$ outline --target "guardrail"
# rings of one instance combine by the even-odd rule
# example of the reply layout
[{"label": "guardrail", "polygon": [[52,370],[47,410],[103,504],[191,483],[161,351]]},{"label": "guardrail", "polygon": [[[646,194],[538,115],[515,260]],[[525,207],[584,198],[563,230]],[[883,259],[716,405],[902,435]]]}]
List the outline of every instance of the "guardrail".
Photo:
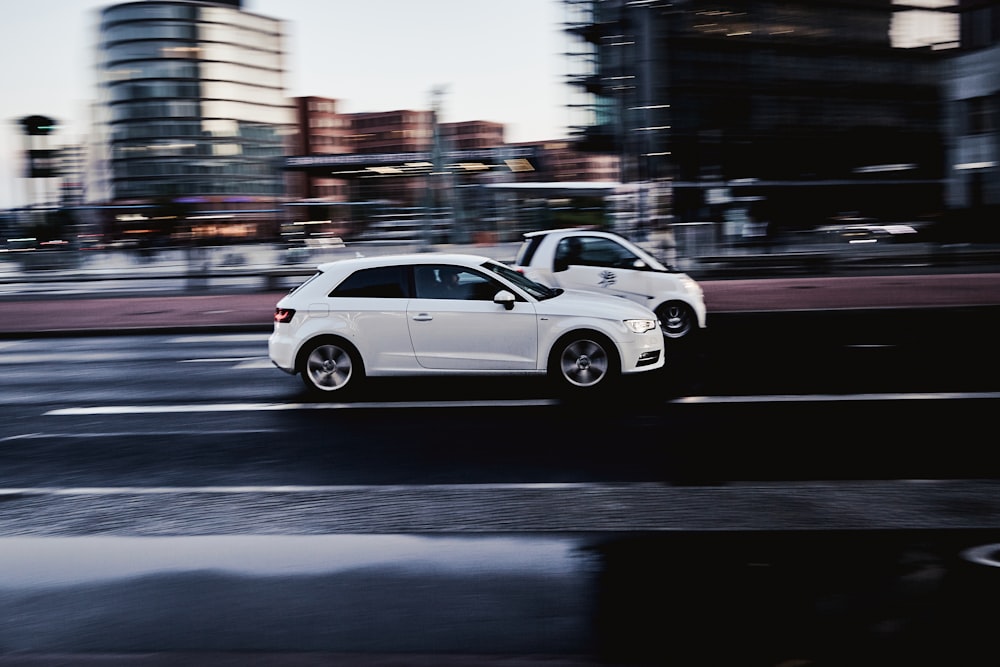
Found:
[{"label": "guardrail", "polygon": [[829,272],[835,258],[829,252],[782,252],[755,254],[710,255],[696,258],[702,273],[710,274],[721,271],[726,272],[739,272],[743,274],[761,274],[772,275],[794,273],[824,274]]},{"label": "guardrail", "polygon": [[[893,268],[949,270],[960,267],[975,267],[1000,271],[1000,247],[964,247],[929,246],[917,249],[895,248],[870,252],[851,253],[838,250],[796,250],[722,253],[683,259],[679,267],[698,279],[800,275],[856,274]],[[400,247],[382,246],[378,248],[354,246],[295,264],[267,264],[225,265],[208,261],[159,265],[153,264],[124,267],[119,270],[97,269],[40,269],[16,271],[5,275],[0,270],[0,284],[75,284],[111,281],[180,281],[190,290],[206,290],[212,283],[239,280],[246,282],[260,281],[260,287],[270,292],[286,288],[289,280],[311,276],[317,264],[342,256],[352,256],[358,251],[385,253],[399,251]],[[448,248],[457,252],[474,252],[512,262],[514,251],[505,246]]]},{"label": "guardrail", "polygon": [[[0,260],[0,285],[27,284],[37,285],[74,284],[119,281],[177,281],[185,283],[187,289],[206,289],[212,282],[260,279],[263,289],[270,291],[284,288],[289,279],[306,277],[314,273],[318,264],[358,254],[377,255],[438,250],[479,254],[505,261],[512,261],[520,244],[426,246],[418,243],[358,242],[334,247],[309,249],[306,253],[287,254],[279,246],[203,248],[191,256],[182,250],[170,249],[148,256],[128,251],[113,251],[117,259],[115,263],[88,261],[89,266],[59,260],[72,254],[82,257],[73,251],[52,251],[53,263],[48,265],[36,260],[24,261],[20,252],[7,259],[12,269],[4,271],[4,262]],[[89,256],[98,257],[90,252],[83,255],[85,261]]]},{"label": "guardrail", "polygon": [[285,280],[292,278],[304,278],[316,272],[315,264],[282,267],[220,268],[210,269],[166,271],[138,271],[127,273],[101,273],[81,271],[39,271],[17,275],[0,277],[0,284],[10,285],[30,283],[51,285],[73,283],[89,283],[117,281],[135,282],[142,281],[176,281],[185,282],[190,289],[206,288],[213,282],[237,279],[261,279],[263,290],[274,291],[282,289]]},{"label": "guardrail", "polygon": [[1000,269],[1000,248],[931,246],[929,245],[918,249],[898,248],[881,249],[874,252],[848,252],[841,250],[768,251],[707,255],[693,259],[694,266],[690,271],[696,278],[707,278],[733,276],[758,276],[854,274],[896,268],[923,268],[943,270],[960,267],[978,267]]}]

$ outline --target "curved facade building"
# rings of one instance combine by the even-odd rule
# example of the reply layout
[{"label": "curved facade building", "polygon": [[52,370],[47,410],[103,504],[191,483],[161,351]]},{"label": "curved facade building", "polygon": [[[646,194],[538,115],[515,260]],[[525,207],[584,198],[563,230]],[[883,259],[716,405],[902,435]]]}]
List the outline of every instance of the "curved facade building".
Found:
[{"label": "curved facade building", "polygon": [[110,6],[100,12],[99,63],[102,123],[106,136],[109,200],[115,201],[188,204],[190,210],[251,210],[268,201],[271,206],[285,193],[281,161],[294,120],[294,109],[284,90],[283,22],[240,10],[238,2],[196,2],[147,0]]}]

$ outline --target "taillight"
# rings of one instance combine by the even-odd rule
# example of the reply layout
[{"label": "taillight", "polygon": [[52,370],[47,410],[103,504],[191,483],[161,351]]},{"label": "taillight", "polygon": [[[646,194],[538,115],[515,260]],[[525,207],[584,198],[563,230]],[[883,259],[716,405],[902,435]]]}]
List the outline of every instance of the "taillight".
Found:
[{"label": "taillight", "polygon": [[295,313],[295,309],[276,308],[274,315],[274,323],[287,323],[291,321]]}]

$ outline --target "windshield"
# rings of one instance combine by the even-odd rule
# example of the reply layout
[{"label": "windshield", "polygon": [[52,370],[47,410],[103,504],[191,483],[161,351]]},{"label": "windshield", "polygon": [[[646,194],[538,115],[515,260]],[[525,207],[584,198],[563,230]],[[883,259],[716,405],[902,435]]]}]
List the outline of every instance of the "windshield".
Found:
[{"label": "windshield", "polygon": [[552,298],[561,294],[563,290],[549,287],[527,277],[520,272],[500,263],[491,261],[483,263],[483,267],[506,280],[537,299],[542,300]]},{"label": "windshield", "polygon": [[570,265],[630,269],[642,269],[663,272],[668,270],[646,251],[622,237],[605,235],[597,233],[573,233],[558,240],[554,260],[554,268],[558,271]]},{"label": "windshield", "polygon": [[638,246],[632,245],[632,247],[640,259],[645,262],[650,269],[661,272],[675,272],[675,270],[671,267],[666,266],[650,254]]}]

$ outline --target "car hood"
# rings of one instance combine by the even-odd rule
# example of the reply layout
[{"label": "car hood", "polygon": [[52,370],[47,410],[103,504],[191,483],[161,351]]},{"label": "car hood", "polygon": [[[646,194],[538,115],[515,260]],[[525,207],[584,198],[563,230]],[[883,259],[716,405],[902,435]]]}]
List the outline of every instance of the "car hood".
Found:
[{"label": "car hood", "polygon": [[594,292],[575,290],[566,290],[558,296],[538,302],[536,311],[540,314],[590,316],[614,319],[656,319],[655,314],[647,308],[625,298],[621,297]]}]

